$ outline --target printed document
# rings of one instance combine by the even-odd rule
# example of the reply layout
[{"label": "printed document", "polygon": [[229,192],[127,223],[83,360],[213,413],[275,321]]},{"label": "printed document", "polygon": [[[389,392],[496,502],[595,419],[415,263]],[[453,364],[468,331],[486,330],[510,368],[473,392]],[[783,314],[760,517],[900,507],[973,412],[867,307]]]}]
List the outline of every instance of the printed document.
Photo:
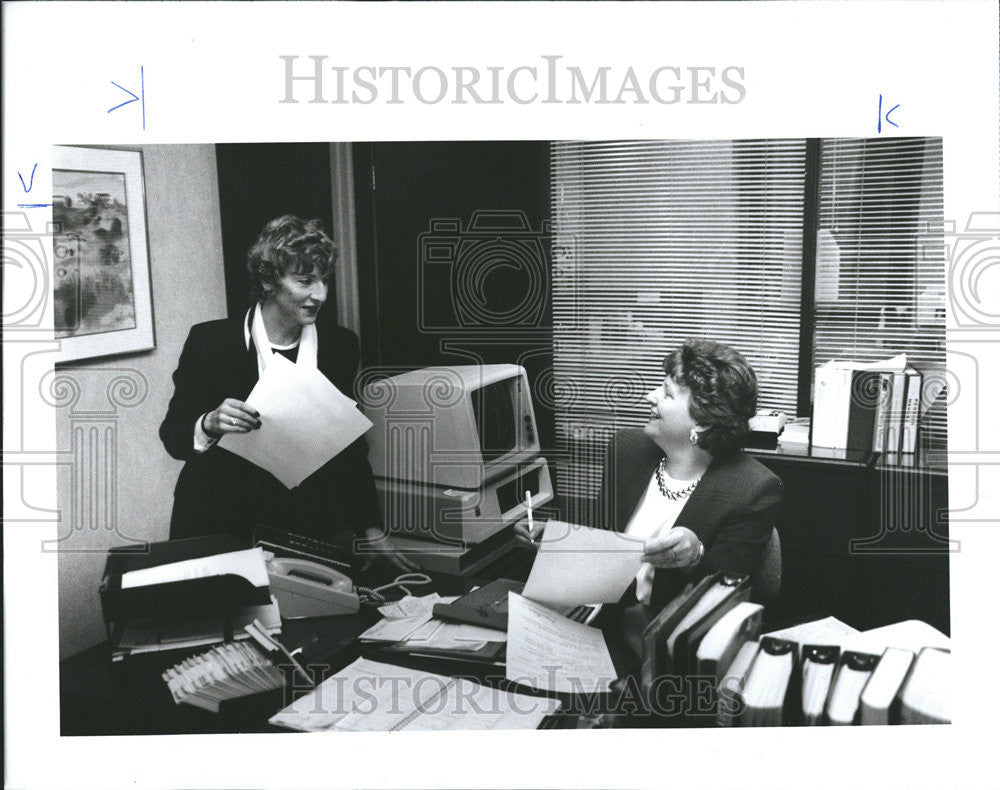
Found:
[{"label": "printed document", "polygon": [[275,354],[258,381],[246,402],[260,413],[262,425],[259,429],[245,433],[227,433],[219,440],[219,445],[270,472],[288,488],[295,487],[365,433],[373,424],[356,408],[356,402],[344,395],[317,369],[294,364],[279,354]]},{"label": "printed document", "polygon": [[532,729],[559,707],[559,701],[489,688],[465,679],[448,677],[360,658],[272,717],[270,723],[299,731],[388,731],[413,730]]},{"label": "printed document", "polygon": [[523,591],[524,597],[554,608],[617,602],[640,569],[644,543],[641,539],[629,537],[617,532],[591,528],[550,519],[547,524],[528,579]]},{"label": "printed document", "polygon": [[511,591],[509,598],[506,679],[541,690],[571,693],[605,692],[617,675],[602,632],[595,628],[578,623]]}]

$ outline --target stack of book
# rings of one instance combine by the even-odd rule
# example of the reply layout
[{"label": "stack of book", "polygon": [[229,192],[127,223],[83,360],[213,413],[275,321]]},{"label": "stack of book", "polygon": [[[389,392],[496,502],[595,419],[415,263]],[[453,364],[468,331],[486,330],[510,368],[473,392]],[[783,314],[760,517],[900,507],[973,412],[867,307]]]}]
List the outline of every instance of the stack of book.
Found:
[{"label": "stack of book", "polygon": [[923,374],[907,364],[905,354],[883,361],[865,364],[849,361],[833,360],[818,367],[815,374],[811,444],[816,447],[850,450],[871,450],[882,453],[914,453],[917,445],[917,429],[920,416]]}]

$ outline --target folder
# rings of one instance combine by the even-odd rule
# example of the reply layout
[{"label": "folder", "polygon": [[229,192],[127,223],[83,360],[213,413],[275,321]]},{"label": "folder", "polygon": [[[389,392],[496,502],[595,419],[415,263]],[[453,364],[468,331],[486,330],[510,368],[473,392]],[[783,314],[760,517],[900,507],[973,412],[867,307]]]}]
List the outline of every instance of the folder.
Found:
[{"label": "folder", "polygon": [[858,722],[861,693],[877,666],[880,657],[874,654],[848,650],[842,654],[831,690],[827,701],[826,714],[826,723],[832,725],[852,725]]},{"label": "folder", "polygon": [[885,650],[875,670],[869,679],[860,697],[860,725],[887,725],[891,723],[898,723],[898,695],[916,656],[912,650],[890,647]]},{"label": "folder", "polygon": [[840,647],[835,645],[805,645],[802,649],[802,702],[801,707],[803,724],[813,726],[822,724],[827,700],[834,678],[840,656]]},{"label": "folder", "polygon": [[791,722],[793,710],[797,709],[795,697],[797,685],[796,673],[798,652],[796,643],[771,637],[762,637],[759,651],[744,685],[743,696],[745,711],[739,722],[739,726],[780,726]]},{"label": "folder", "polygon": [[716,723],[723,727],[738,725],[745,711],[745,702],[743,694],[748,675],[759,652],[760,642],[756,640],[750,640],[742,644],[731,664],[725,671],[717,689],[717,710]]},{"label": "folder", "polygon": [[900,724],[936,724],[951,723],[951,651],[937,648],[924,648],[919,653],[904,684],[900,700]]}]

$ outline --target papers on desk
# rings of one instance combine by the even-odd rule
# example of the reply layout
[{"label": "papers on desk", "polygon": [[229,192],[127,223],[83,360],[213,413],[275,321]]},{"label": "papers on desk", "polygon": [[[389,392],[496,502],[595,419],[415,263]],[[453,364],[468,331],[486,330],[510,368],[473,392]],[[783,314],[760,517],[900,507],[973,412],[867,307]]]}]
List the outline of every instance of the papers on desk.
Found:
[{"label": "papers on desk", "polygon": [[400,651],[427,649],[464,652],[481,649],[491,642],[500,643],[507,641],[507,635],[504,631],[466,624],[445,622],[433,618],[432,611],[435,604],[452,602],[455,598],[444,598],[435,593],[420,597],[408,596],[400,601],[379,608],[385,618],[358,636],[361,642],[393,643]]},{"label": "papers on desk", "polygon": [[268,587],[269,580],[262,549],[255,548],[174,562],[124,573],[121,578],[121,586],[122,590],[172,582],[230,574],[245,578],[254,587]]},{"label": "papers on desk", "polygon": [[341,393],[318,369],[294,364],[280,354],[275,354],[245,402],[260,412],[262,425],[260,429],[246,433],[227,433],[219,440],[219,445],[270,472],[288,488],[294,488],[367,431],[373,425],[357,408],[356,402]]},{"label": "papers on desk", "polygon": [[301,731],[362,731],[516,729],[532,729],[560,706],[558,701],[484,687],[467,679],[447,677],[360,658],[272,717],[271,724]]},{"label": "papers on desk", "polygon": [[587,693],[605,691],[617,676],[603,633],[599,630],[573,621],[525,597],[509,592],[506,679],[538,689],[569,693]]},{"label": "papers on desk", "polygon": [[549,519],[545,528],[542,539],[523,593],[524,597],[554,608],[603,603],[613,603],[618,601],[640,569],[644,542],[613,531],[597,529]]},{"label": "papers on desk", "polygon": [[[115,647],[118,652],[133,654],[189,648],[220,643],[225,639],[224,623],[221,617],[196,620],[166,621],[155,619],[133,619],[127,623]],[[272,595],[270,604],[244,607],[237,610],[230,619],[234,640],[248,639],[245,627],[259,619],[266,633],[272,635],[281,633],[281,620],[277,602]]]}]

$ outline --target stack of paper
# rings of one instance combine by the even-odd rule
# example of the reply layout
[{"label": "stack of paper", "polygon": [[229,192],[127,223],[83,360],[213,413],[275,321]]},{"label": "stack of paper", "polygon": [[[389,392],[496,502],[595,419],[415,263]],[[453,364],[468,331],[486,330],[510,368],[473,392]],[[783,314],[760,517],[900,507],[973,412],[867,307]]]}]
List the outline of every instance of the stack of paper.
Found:
[{"label": "stack of paper", "polygon": [[277,689],[284,686],[284,677],[280,670],[253,645],[245,643],[227,643],[198,656],[186,660],[166,670],[162,675],[176,704],[188,704],[218,713],[221,702],[259,692]]}]

